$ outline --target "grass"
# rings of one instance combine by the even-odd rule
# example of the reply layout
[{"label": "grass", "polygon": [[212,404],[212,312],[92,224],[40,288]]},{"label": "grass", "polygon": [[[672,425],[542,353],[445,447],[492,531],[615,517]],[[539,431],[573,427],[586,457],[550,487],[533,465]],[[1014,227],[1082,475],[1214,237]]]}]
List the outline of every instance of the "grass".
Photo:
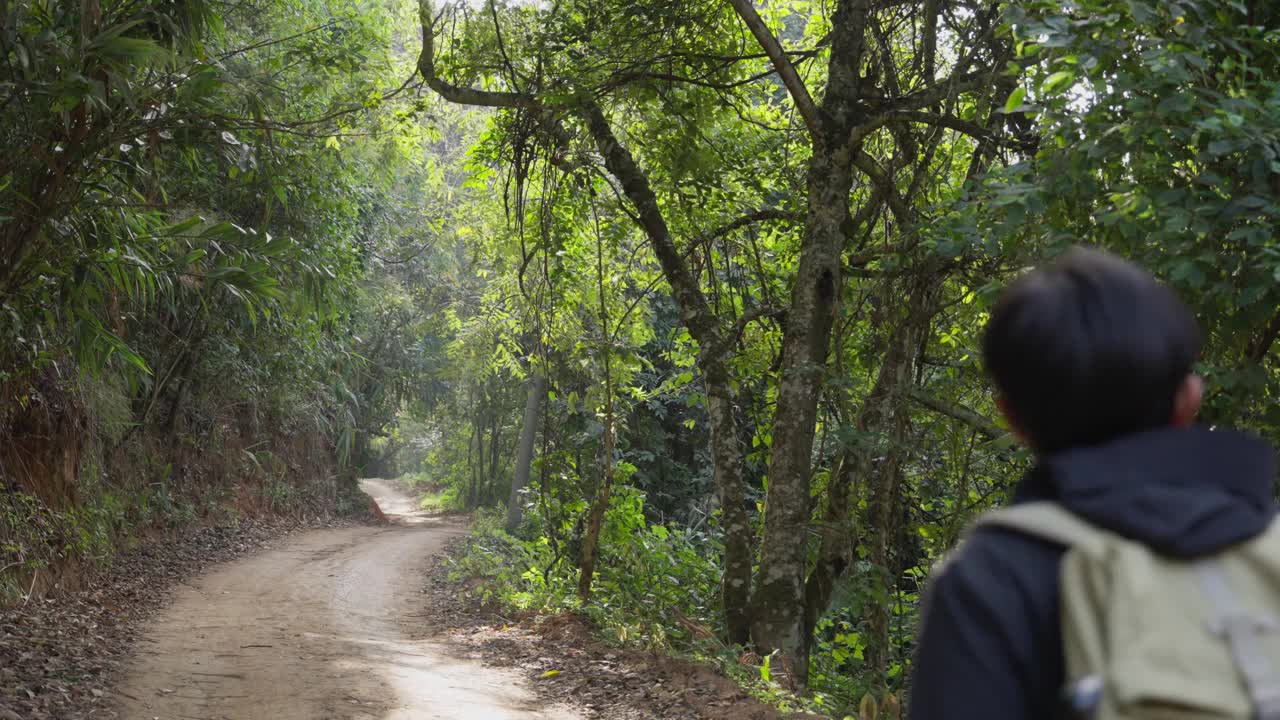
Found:
[{"label": "grass", "polygon": [[441,513],[456,512],[462,509],[461,498],[456,489],[444,487],[430,478],[423,472],[405,474],[395,480],[405,489],[416,497],[419,511],[431,513]]},{"label": "grass", "polygon": [[439,491],[428,491],[420,494],[418,500],[418,506],[421,511],[435,513],[445,512],[456,509],[457,505],[456,498],[456,493],[449,490],[441,490]]}]

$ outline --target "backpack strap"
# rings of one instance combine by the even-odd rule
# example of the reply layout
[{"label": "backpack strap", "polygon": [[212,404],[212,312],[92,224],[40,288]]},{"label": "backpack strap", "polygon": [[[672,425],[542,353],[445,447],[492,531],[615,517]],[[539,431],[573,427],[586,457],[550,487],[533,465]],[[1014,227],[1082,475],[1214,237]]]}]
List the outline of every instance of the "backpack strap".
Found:
[{"label": "backpack strap", "polygon": [[1209,629],[1225,639],[1230,649],[1235,664],[1243,679],[1256,720],[1280,720],[1280,678],[1269,659],[1262,634],[1278,632],[1280,625],[1271,613],[1251,613],[1242,609],[1222,562],[1215,558],[1207,558],[1193,563],[1201,588],[1214,611]]},{"label": "backpack strap", "polygon": [[1091,556],[1098,557],[1105,554],[1108,540],[1112,535],[1089,524],[1057,503],[1050,501],[1037,501],[998,508],[982,513],[963,530],[954,548],[944,554],[935,562],[930,571],[930,576],[939,576],[953,561],[974,531],[983,527],[999,527],[1037,538],[1069,548],[1077,548]]},{"label": "backpack strap", "polygon": [[995,509],[982,514],[971,527],[970,531],[983,527],[995,526],[1012,530],[1069,548],[1078,549],[1090,555],[1102,555],[1105,551],[1106,543],[1111,534],[1088,523],[1059,504],[1051,501],[1036,501]]}]

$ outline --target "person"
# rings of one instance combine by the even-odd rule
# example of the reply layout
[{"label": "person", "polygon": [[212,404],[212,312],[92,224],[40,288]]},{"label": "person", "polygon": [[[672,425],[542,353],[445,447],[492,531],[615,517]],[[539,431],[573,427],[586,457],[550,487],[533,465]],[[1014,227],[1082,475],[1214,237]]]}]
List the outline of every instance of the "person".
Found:
[{"label": "person", "polygon": [[[1011,504],[1053,501],[1090,525],[1140,543],[1165,556],[1188,559],[1204,556],[1262,534],[1276,516],[1274,451],[1262,441],[1244,433],[1210,429],[1196,423],[1203,383],[1193,370],[1203,339],[1194,317],[1172,292],[1134,264],[1102,251],[1078,248],[1016,280],[996,303],[982,337],[983,361],[996,389],[998,407],[1017,436],[1033,451],[1035,463],[1016,488]],[[1062,716],[1065,676],[1059,613],[1059,563],[1067,548],[1033,535],[996,525],[977,527],[929,584],[916,651],[909,715],[912,720],[1039,720]]]}]

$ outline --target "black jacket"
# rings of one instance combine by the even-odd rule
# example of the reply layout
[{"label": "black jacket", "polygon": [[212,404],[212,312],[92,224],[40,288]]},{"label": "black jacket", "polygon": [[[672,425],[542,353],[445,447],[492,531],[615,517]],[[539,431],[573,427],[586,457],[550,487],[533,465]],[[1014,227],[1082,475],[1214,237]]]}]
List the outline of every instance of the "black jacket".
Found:
[{"label": "black jacket", "polygon": [[[959,554],[933,582],[928,595],[915,664],[910,705],[911,720],[1043,720],[1055,717],[1065,670],[1059,629],[1058,566],[1064,548],[1004,529],[984,528],[975,531]],[[1196,428],[1154,431],[1130,436],[1104,446],[1075,450],[1047,457],[1023,479],[1013,502],[1052,499],[1094,524],[1142,542],[1164,554],[1188,558],[1209,553],[1258,534],[1268,526],[1276,512],[1274,454],[1269,446],[1245,434]]]}]

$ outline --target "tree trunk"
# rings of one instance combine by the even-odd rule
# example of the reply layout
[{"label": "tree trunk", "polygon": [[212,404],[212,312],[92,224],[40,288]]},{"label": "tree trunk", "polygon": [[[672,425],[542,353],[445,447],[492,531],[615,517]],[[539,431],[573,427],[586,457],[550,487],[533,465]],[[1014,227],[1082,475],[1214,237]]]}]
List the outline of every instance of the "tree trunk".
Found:
[{"label": "tree trunk", "polygon": [[851,164],[847,148],[828,149],[816,142],[808,176],[809,199],[808,218],[784,334],[773,440],[760,568],[752,604],[752,637],[763,651],[779,651],[783,671],[792,685],[803,686],[807,683],[808,661],[805,621],[805,578],[810,507],[810,476],[818,397],[840,285],[840,255],[844,240],[843,225],[851,219],[848,207],[852,183]]},{"label": "tree trunk", "polygon": [[608,506],[614,477],[614,456],[615,414],[612,379],[612,340],[606,295],[603,262],[603,240],[597,232],[597,289],[599,301],[599,312],[605,376],[605,409],[602,456],[602,480],[591,507],[581,553],[579,582],[577,590],[580,600],[585,603],[589,599],[594,572],[600,533]]},{"label": "tree trunk", "polygon": [[479,508],[480,502],[480,495],[486,474],[485,463],[484,424],[477,419],[475,438],[477,463],[470,493],[470,509]]},{"label": "tree trunk", "polygon": [[[867,515],[866,526],[869,531],[870,558],[880,581],[873,594],[884,601],[871,603],[865,661],[868,677],[882,689],[892,657],[890,627],[892,602],[898,587],[899,568],[893,552],[900,525],[902,462],[910,426],[909,400],[914,383],[916,352],[929,326],[929,312],[943,279],[923,270],[898,292],[907,292],[906,311],[896,317],[891,313],[885,325],[894,329],[877,379],[874,403],[870,399],[859,427],[865,437],[882,436],[883,442],[866,442],[862,462],[868,482]],[[886,284],[885,293],[889,298],[896,294],[893,286]],[[872,458],[883,458],[878,464]]]},{"label": "tree trunk", "polygon": [[524,504],[522,494],[529,481],[537,427],[540,417],[541,407],[546,391],[546,378],[535,370],[530,377],[528,394],[519,443],[517,451],[509,499],[506,526],[507,532],[514,533],[523,522]]},{"label": "tree trunk", "polygon": [[[851,494],[859,480],[866,484],[871,482],[877,458],[885,457],[885,447],[875,440],[890,412],[889,404],[897,382],[899,366],[909,358],[916,341],[909,327],[900,332],[893,321],[889,309],[872,317],[873,327],[892,328],[890,336],[882,339],[887,344],[874,385],[863,401],[855,423],[859,441],[846,449],[829,483],[817,561],[806,586],[806,631],[810,636],[821,614],[827,610],[835,584],[848,566],[851,559],[854,539],[850,523],[851,509]],[[891,297],[895,289],[886,282],[882,293]]]},{"label": "tree trunk", "polygon": [[179,428],[183,404],[188,394],[191,381],[189,376],[193,365],[191,355],[187,354],[183,360],[182,364],[177,373],[178,384],[166,414],[165,425],[165,433],[171,449],[175,448]]},{"label": "tree trunk", "polygon": [[639,222],[657,258],[680,311],[681,320],[699,345],[697,365],[703,376],[707,396],[714,476],[722,508],[725,554],[721,590],[729,641],[744,644],[748,641],[751,608],[749,602],[755,536],[744,507],[745,495],[736,417],[733,411],[733,394],[725,361],[731,347],[719,319],[714,313],[682,254],[676,246],[646,175],[636,164],[629,151],[618,142],[607,119],[598,106],[589,103],[584,109],[584,119],[609,172],[619,181],[627,197],[636,208]]},{"label": "tree trunk", "polygon": [[858,476],[857,450],[851,448],[845,451],[829,478],[820,534],[820,544],[817,561],[806,582],[804,628],[806,641],[810,646],[817,622],[829,607],[836,584],[851,564],[854,547],[854,536],[850,521],[850,499],[854,483]]},{"label": "tree trunk", "polygon": [[707,398],[714,480],[719,493],[724,551],[721,595],[725,614],[727,638],[731,644],[747,645],[750,640],[750,614],[749,607],[754,549],[754,534],[747,511],[737,425],[727,373],[721,364],[709,364],[704,369],[704,381]]},{"label": "tree trunk", "polygon": [[501,426],[500,422],[501,416],[495,407],[493,412],[489,443],[490,460],[488,476],[488,482],[482,494],[482,501],[486,506],[496,502],[500,477],[500,448]]},{"label": "tree trunk", "polygon": [[603,446],[603,476],[590,510],[586,529],[584,533],[580,563],[580,572],[577,592],[580,599],[585,602],[590,596],[596,561],[600,533],[609,503],[614,474],[613,454],[614,450],[614,414],[613,401],[610,388],[606,400]]},{"label": "tree trunk", "polygon": [[[896,389],[891,397],[890,422],[887,452],[878,472],[869,504],[871,539],[870,558],[877,571],[880,584],[874,595],[883,601],[870,603],[869,633],[865,651],[865,666],[868,677],[879,692],[884,690],[888,671],[892,658],[891,624],[892,608],[897,591],[900,571],[894,551],[901,518],[901,484],[903,451],[910,424],[910,417],[906,407],[905,394]],[[910,383],[910,362],[899,367],[908,378],[899,382]]]},{"label": "tree trunk", "polygon": [[862,147],[852,132],[867,115],[866,104],[861,102],[859,80],[864,54],[870,0],[838,0],[833,13],[827,85],[819,108],[785,67],[790,61],[747,3],[734,4],[784,79],[793,77],[787,88],[808,127],[812,146],[806,182],[808,194],[805,227],[783,340],[760,567],[752,604],[752,637],[763,651],[778,651],[786,683],[800,688],[807,684],[808,666],[805,584],[810,508],[810,473],[819,391],[823,376],[831,331],[842,285],[841,258],[846,229],[854,224],[850,212],[854,159]]},{"label": "tree trunk", "polygon": [[[468,453],[468,464],[470,472],[469,483],[466,506],[469,511],[477,506],[479,480],[483,477],[484,456],[483,447],[482,425],[479,418],[478,404],[473,404],[472,415],[472,431],[469,438]],[[474,457],[476,462],[471,462]]]}]

